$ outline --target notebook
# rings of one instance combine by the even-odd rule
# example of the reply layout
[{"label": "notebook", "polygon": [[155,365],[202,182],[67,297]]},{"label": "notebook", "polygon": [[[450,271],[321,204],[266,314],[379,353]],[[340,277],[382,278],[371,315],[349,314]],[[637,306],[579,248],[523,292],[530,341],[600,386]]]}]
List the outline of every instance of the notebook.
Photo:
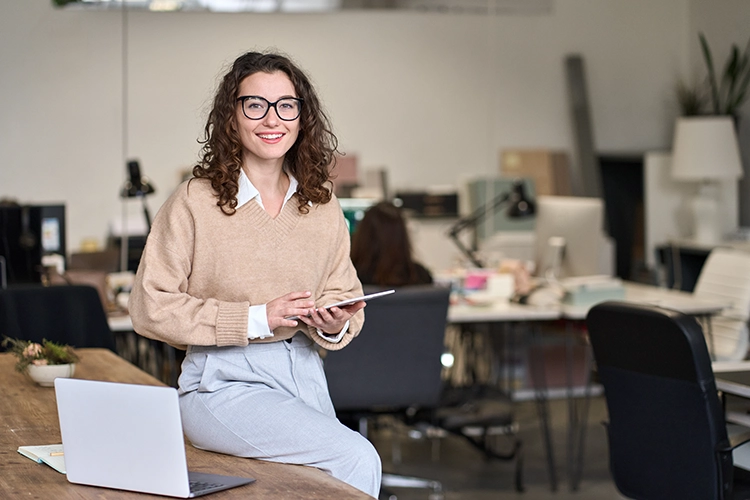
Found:
[{"label": "notebook", "polygon": [[185,498],[191,498],[251,483],[255,479],[192,472],[188,472],[177,392],[174,388],[61,378],[56,378],[55,384],[58,412],[68,481],[74,483]]}]

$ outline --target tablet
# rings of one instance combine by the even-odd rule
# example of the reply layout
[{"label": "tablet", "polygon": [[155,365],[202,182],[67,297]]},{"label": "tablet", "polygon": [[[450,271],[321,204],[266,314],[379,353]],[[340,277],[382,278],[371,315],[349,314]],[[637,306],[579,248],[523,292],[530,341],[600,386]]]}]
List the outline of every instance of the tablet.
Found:
[{"label": "tablet", "polygon": [[[339,307],[355,303],[361,301],[365,301],[386,295],[396,292],[392,289],[388,290],[365,295],[348,299],[334,303],[323,306],[323,308],[328,309],[332,307]],[[293,316],[285,319],[298,320],[298,316]]]},{"label": "tablet", "polygon": [[392,289],[388,290],[365,295],[345,300],[324,306],[322,306],[326,309],[333,307],[339,307],[344,305],[348,305],[360,301],[366,301],[375,298],[390,294],[396,291]]}]

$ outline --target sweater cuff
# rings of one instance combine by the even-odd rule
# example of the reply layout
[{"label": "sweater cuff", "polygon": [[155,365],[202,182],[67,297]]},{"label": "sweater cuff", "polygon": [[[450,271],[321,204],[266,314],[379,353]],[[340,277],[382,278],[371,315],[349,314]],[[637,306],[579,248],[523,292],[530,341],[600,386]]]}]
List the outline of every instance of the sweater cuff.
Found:
[{"label": "sweater cuff", "polygon": [[216,324],[216,346],[228,346],[247,345],[248,341],[247,335],[249,303],[245,302],[243,303],[221,302],[218,309]]}]

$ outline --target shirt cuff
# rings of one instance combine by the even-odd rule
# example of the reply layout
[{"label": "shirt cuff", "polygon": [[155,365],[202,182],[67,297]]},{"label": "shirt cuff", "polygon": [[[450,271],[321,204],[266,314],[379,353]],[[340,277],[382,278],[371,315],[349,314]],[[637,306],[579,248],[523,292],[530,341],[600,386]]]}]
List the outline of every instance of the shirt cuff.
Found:
[{"label": "shirt cuff", "polygon": [[249,306],[247,334],[248,339],[262,339],[274,336],[270,328],[269,330],[265,303],[262,305]]},{"label": "shirt cuff", "polygon": [[349,325],[348,319],[341,331],[337,335],[333,336],[325,333],[319,329],[316,328],[317,332],[319,336],[327,341],[333,343],[339,343],[346,333],[348,329]]}]

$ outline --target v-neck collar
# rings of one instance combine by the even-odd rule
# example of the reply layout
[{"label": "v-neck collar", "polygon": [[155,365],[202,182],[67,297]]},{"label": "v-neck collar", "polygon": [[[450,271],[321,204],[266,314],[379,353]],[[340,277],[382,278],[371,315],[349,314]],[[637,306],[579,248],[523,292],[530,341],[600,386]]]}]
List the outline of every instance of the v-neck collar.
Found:
[{"label": "v-neck collar", "polygon": [[[242,168],[240,172],[237,200],[237,208],[239,208],[255,198],[258,204],[263,208],[265,208],[262,202],[259,191],[252,183]],[[292,175],[285,171],[290,181],[281,209],[283,212],[284,207],[292,196],[297,192],[298,182]]]}]

